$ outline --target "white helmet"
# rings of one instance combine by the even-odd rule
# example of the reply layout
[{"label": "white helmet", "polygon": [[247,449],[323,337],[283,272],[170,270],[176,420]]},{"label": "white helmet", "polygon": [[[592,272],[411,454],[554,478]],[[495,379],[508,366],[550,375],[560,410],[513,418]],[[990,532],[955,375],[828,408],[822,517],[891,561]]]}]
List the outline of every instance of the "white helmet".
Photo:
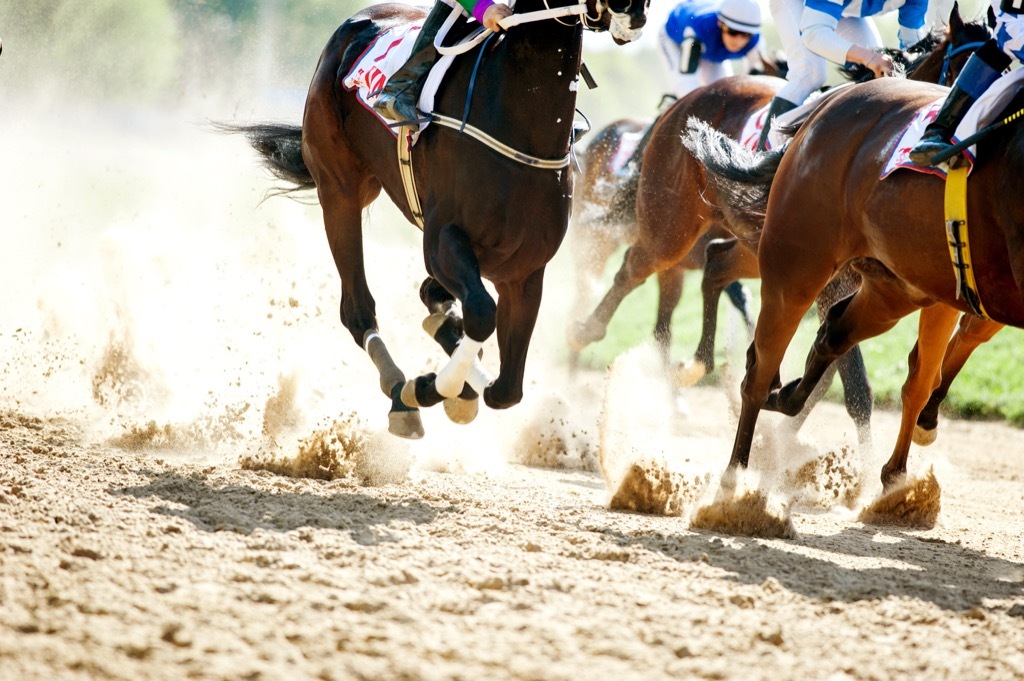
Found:
[{"label": "white helmet", "polygon": [[718,18],[724,25],[737,31],[754,34],[759,33],[762,21],[762,10],[757,0],[723,0],[718,12]]}]

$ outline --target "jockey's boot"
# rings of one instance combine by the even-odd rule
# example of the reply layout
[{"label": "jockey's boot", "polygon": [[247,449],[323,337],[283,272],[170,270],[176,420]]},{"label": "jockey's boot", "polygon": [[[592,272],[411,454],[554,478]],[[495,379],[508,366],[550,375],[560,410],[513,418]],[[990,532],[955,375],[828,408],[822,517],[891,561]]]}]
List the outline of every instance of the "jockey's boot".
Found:
[{"label": "jockey's boot", "polygon": [[935,156],[953,147],[951,137],[971,106],[1001,75],[1003,70],[1010,65],[1011,59],[998,48],[993,38],[987,42],[976,53],[972,54],[951,88],[934,121],[928,124],[921,139],[909,153],[910,160],[919,166],[931,166]]},{"label": "jockey's boot", "polygon": [[438,0],[424,20],[412,49],[411,56],[403,66],[389,78],[373,105],[374,110],[386,118],[398,122],[415,121],[420,118],[417,103],[423,82],[434,62],[437,54],[433,44],[435,37],[451,11],[451,7]]},{"label": "jockey's boot", "polygon": [[759,138],[755,149],[758,151],[766,151],[767,139],[774,118],[794,109],[799,105],[777,96],[771,100]]}]

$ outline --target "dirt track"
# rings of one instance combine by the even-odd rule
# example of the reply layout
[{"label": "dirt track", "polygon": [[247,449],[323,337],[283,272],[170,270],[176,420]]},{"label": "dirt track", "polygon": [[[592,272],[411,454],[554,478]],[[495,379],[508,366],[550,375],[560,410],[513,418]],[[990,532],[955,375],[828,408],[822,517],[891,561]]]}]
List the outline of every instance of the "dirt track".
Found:
[{"label": "dirt track", "polygon": [[[88,678],[142,679],[219,678],[722,678],[749,679],[1021,678],[1024,673],[1024,497],[1018,432],[990,424],[948,423],[934,456],[951,458],[939,476],[944,488],[940,524],[929,532],[863,526],[841,509],[797,512],[793,541],[737,538],[687,529],[687,519],[608,511],[609,494],[599,473],[497,464],[486,472],[458,473],[416,468],[402,482],[365,487],[354,476],[323,482],[242,469],[235,462],[197,464],[81,443],[72,426],[7,413],[2,419],[3,461],[0,473],[1,591],[0,676],[13,679]],[[695,394],[709,411],[729,411],[718,390],[702,389]],[[820,422],[844,427],[842,411],[827,404]],[[875,419],[892,428],[891,414]],[[712,422],[700,427],[710,441]]]},{"label": "dirt track", "polygon": [[[35,138],[30,122],[4,128],[26,165],[4,179],[3,222],[19,247],[4,250],[0,281],[6,291],[0,341],[0,679],[695,678],[760,679],[1023,678],[1024,672],[1024,454],[1020,431],[989,423],[944,423],[936,445],[912,451],[911,470],[920,477],[933,465],[942,490],[938,525],[929,531],[865,526],[856,513],[878,493],[877,472],[896,430],[893,414],[875,414],[875,454],[851,454],[852,426],[840,407],[823,404],[795,440],[765,417],[753,462],[754,478],[773,506],[791,512],[794,539],[749,539],[690,529],[691,516],[709,499],[728,454],[735,422],[725,388],[688,389],[689,419],[673,417],[644,350],[629,357],[611,374],[568,379],[561,373],[564,285],[553,266],[521,406],[458,429],[431,412],[425,441],[405,446],[382,434],[386,421],[372,366],[336,321],[337,285],[315,210],[259,199],[266,185],[243,144],[191,130],[178,135],[99,138],[82,151],[53,131]],[[416,234],[376,207],[368,261],[384,335],[406,367],[429,371],[440,353],[418,329]],[[661,499],[676,517],[608,510],[620,476],[635,462],[666,474]],[[289,477],[239,463],[294,454],[303,442],[312,461],[334,466],[334,480]],[[39,177],[67,187],[59,197],[38,188]],[[334,441],[329,427],[357,415]],[[596,470],[602,446],[610,483]]]}]

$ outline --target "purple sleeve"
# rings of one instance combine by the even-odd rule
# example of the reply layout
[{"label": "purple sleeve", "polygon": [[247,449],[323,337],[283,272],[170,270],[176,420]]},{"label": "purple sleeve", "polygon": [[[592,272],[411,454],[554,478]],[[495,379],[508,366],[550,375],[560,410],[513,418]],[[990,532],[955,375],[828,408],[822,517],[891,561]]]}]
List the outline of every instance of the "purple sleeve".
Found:
[{"label": "purple sleeve", "polygon": [[488,8],[496,3],[492,0],[478,0],[471,11],[473,16],[482,26],[484,14]]}]

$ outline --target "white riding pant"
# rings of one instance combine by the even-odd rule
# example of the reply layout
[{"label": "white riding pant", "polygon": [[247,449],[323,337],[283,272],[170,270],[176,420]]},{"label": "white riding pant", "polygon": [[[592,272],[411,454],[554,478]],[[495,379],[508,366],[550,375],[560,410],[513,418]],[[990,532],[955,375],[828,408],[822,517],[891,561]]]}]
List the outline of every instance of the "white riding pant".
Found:
[{"label": "white riding pant", "polygon": [[[777,93],[778,97],[799,105],[812,93],[824,85],[828,76],[828,60],[810,51],[802,42],[799,28],[805,5],[803,0],[769,0],[769,7],[776,24],[789,67],[786,85]],[[868,18],[842,17],[836,29],[838,34],[852,43],[872,49],[879,49],[883,45],[880,34],[872,21]]]},{"label": "white riding pant", "polygon": [[992,7],[996,14],[997,22],[994,33],[997,41],[998,47],[1011,58],[1024,63],[1024,14],[1013,15],[1000,11],[1000,0],[991,0]]}]

